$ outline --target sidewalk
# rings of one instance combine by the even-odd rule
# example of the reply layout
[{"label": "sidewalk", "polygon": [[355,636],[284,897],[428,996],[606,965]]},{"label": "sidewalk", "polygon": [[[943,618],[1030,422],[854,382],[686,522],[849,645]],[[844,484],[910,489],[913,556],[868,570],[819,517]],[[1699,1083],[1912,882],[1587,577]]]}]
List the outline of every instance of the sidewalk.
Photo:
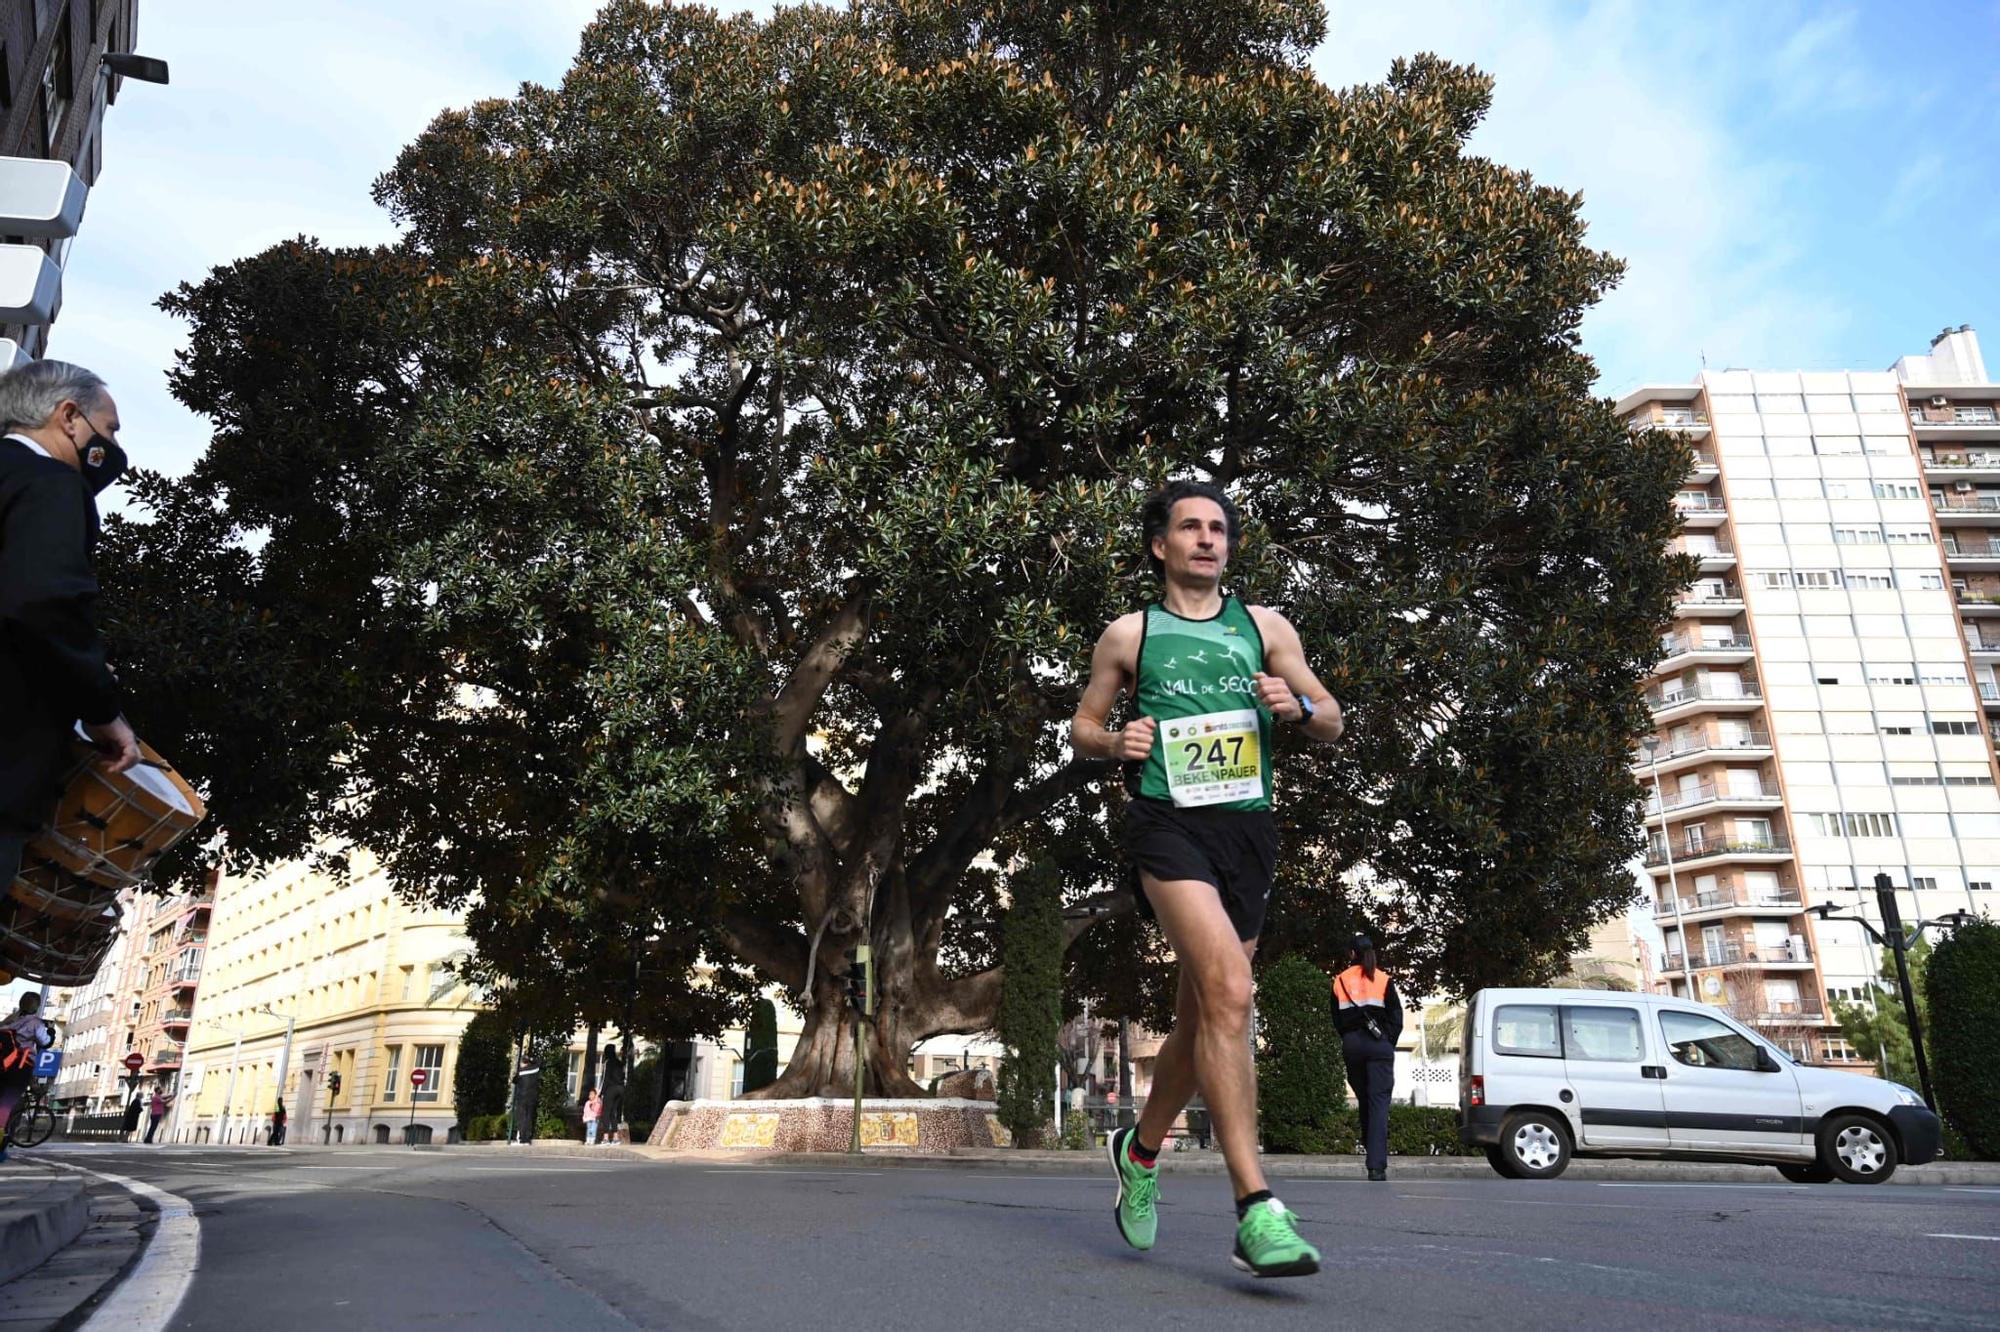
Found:
[{"label": "sidewalk", "polygon": [[[842,1153],[727,1151],[692,1151],[644,1146],[586,1146],[580,1143],[552,1141],[508,1149],[504,1144],[461,1144],[436,1150],[507,1150],[544,1155],[634,1161],[723,1163],[745,1165],[942,1169],[1088,1175],[1106,1170],[1102,1151],[1029,1151],[966,1147],[946,1153],[920,1153],[872,1148],[858,1156]],[[1786,1183],[1772,1166],[1633,1160],[1574,1160],[1563,1175],[1563,1179],[1610,1182],[1675,1182]],[[2000,1186],[2000,1162],[1940,1162],[1918,1167],[1902,1166],[1888,1182],[1892,1186]],[[1265,1155],[1264,1170],[1274,1178],[1366,1180],[1366,1169],[1358,1156]],[[1390,1157],[1391,1179],[1500,1179],[1482,1157]],[[1174,1174],[1221,1175],[1226,1171],[1219,1151],[1195,1151],[1162,1156],[1162,1169]]]},{"label": "sidewalk", "polygon": [[17,1159],[0,1168],[0,1283],[4,1283],[45,1262],[81,1234],[91,1218],[84,1177],[35,1160]]}]

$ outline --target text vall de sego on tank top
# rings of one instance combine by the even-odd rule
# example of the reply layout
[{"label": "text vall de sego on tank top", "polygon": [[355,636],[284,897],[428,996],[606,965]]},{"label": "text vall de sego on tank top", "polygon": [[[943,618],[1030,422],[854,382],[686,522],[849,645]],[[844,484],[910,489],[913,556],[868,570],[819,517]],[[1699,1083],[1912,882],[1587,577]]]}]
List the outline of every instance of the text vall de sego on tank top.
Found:
[{"label": "text vall de sego on tank top", "polygon": [[1136,714],[1155,718],[1159,725],[1152,754],[1139,766],[1138,795],[1176,805],[1241,811],[1270,810],[1272,790],[1270,758],[1271,716],[1259,707],[1254,676],[1264,668],[1263,639],[1248,608],[1235,596],[1227,596],[1217,616],[1204,620],[1183,619],[1156,602],[1146,608],[1137,666]]}]

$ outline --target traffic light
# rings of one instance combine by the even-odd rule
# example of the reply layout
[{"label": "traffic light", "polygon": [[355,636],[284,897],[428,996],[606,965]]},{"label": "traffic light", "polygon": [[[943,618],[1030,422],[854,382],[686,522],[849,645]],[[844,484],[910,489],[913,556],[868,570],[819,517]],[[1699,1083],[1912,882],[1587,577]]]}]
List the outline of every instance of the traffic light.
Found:
[{"label": "traffic light", "polygon": [[872,1015],[872,950],[865,944],[846,950],[847,968],[844,978],[849,1002],[856,1012],[865,1017]]},{"label": "traffic light", "polygon": [[338,1095],[342,1084],[341,1074],[337,1071],[332,1071],[327,1074],[326,1083],[327,1092],[330,1099]]}]

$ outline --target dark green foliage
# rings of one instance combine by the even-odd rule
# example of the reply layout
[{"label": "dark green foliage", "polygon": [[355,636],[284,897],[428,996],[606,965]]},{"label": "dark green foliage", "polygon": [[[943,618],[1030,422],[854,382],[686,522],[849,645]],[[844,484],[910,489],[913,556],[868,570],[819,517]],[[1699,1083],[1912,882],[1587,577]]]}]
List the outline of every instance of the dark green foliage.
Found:
[{"label": "dark green foliage", "polygon": [[1927,1039],[1939,1106],[1944,1117],[1979,1159],[2000,1159],[2000,1053],[2000,952],[2000,924],[1981,918],[1958,928],[1936,946],[1926,972],[1925,989],[1928,996]]},{"label": "dark green foliage", "polygon": [[509,1104],[512,1072],[510,1062],[512,1042],[503,1020],[491,1011],[483,1010],[473,1016],[460,1039],[453,1085],[454,1107],[461,1123],[469,1124],[474,1118],[504,1114]]},{"label": "dark green foliage", "polygon": [[[1903,1005],[1894,954],[1886,948],[1881,951],[1873,1005],[1835,998],[1831,1008],[1846,1040],[1862,1058],[1874,1065],[1885,1077],[1914,1089],[1920,1086],[1906,1013]],[[1921,1021],[1929,1031],[1927,975],[1934,949],[1928,939],[1920,938],[1911,947],[1906,957]]]},{"label": "dark green foliage", "polygon": [[[638,1056],[626,1079],[625,1100],[625,1113],[627,1121],[635,1125],[642,1120],[649,1123],[656,1119],[661,1108],[659,1063],[661,1056],[656,1050]],[[635,1128],[634,1137],[639,1139]]]},{"label": "dark green foliage", "polygon": [[[1406,1156],[1444,1155],[1449,1156],[1478,1154],[1481,1149],[1467,1146],[1459,1141],[1457,1111],[1452,1107],[1414,1106],[1397,1103],[1391,1105],[1387,1148],[1391,1154]],[[1324,1154],[1352,1154],[1361,1136],[1357,1110],[1343,1100],[1305,1140],[1315,1144],[1298,1150]]]},{"label": "dark green foliage", "polygon": [[1293,955],[1261,968],[1256,984],[1258,1032],[1257,1071],[1262,1138],[1266,1151],[1307,1152],[1332,1150],[1324,1144],[1333,1113],[1342,1103],[1341,1048],[1330,1014],[1330,977],[1301,956]]},{"label": "dark green foliage", "polygon": [[[1626,865],[1640,844],[1630,746],[1647,721],[1638,690],[1688,564],[1664,556],[1687,450],[1659,433],[1634,438],[1593,393],[1578,323],[1621,270],[1586,244],[1579,196],[1471,153],[1491,82],[1431,56],[1396,63],[1381,84],[1328,89],[1307,64],[1325,14],[1306,0],[1006,5],[930,0],[787,7],[764,21],[699,7],[614,0],[589,27],[565,79],[441,114],[376,186],[404,233],[396,246],[332,251],[302,238],[216,270],[165,301],[190,326],[173,391],[215,425],[208,452],[184,481],[141,480],[139,519],[113,521],[103,551],[106,620],[140,729],[203,783],[241,861],[297,854],[324,833],[372,851],[413,899],[465,909],[482,984],[511,983],[535,1023],[617,1022],[634,963],[643,968],[639,1027],[661,1040],[718,1033],[772,980],[798,995],[806,1026],[776,1094],[842,1092],[854,1077],[834,959],[861,941],[874,947],[885,1006],[870,1030],[874,1090],[907,1093],[910,1046],[998,1020],[997,866],[1052,858],[1066,893],[1130,907],[1116,868],[1117,788],[1109,764],[1072,762],[1063,734],[1100,628],[1153,591],[1135,556],[1138,500],[1169,473],[1228,484],[1250,519],[1232,585],[1287,612],[1352,721],[1340,747],[1279,744],[1287,854],[1265,952],[1326,963],[1365,907],[1412,994],[1541,978],[1631,896]],[[1070,995],[1157,1010],[1167,970],[1129,916],[1096,924],[1076,947]],[[1350,901],[1343,871],[1372,866],[1368,900]]]},{"label": "dark green foliage", "polygon": [[463,1117],[463,1140],[467,1142],[478,1142],[500,1140],[506,1136],[508,1116],[504,1113],[482,1114]]},{"label": "dark green foliage", "polygon": [[746,1033],[746,1047],[742,1089],[746,1093],[764,1088],[776,1080],[778,1069],[777,1045],[778,1031],[775,1003],[768,999],[760,999],[755,1003]]},{"label": "dark green foliage", "polygon": [[998,1091],[999,1116],[1019,1148],[1039,1148],[1055,1091],[1055,1067],[1059,1054],[1058,1038],[1062,1020],[1063,927],[1059,876],[1047,861],[1037,861],[1011,879],[1012,901],[1005,918],[1002,941],[1003,977],[997,1032],[1008,1053],[1001,1067]]}]

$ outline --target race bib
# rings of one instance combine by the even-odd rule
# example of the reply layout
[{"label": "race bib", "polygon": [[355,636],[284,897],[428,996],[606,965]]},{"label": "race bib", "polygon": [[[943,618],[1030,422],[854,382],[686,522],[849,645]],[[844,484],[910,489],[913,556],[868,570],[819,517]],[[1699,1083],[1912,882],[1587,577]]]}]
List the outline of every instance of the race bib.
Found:
[{"label": "race bib", "polygon": [[1194,807],[1259,798],[1264,794],[1259,714],[1254,708],[1210,713],[1161,723],[1160,738],[1170,794],[1176,807]]}]

